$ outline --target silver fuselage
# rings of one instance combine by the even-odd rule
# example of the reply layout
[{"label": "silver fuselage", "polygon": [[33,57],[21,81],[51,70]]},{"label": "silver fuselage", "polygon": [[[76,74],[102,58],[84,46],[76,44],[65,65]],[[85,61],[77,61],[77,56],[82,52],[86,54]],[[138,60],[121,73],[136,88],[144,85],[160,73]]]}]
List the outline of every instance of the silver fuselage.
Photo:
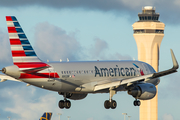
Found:
[{"label": "silver fuselage", "polygon": [[[94,86],[99,85],[116,81],[125,80],[131,78],[138,77],[136,76],[141,76],[141,72],[143,71],[143,74],[146,75],[151,73],[155,73],[155,70],[148,64],[143,62],[137,61],[90,61],[92,62],[86,61],[88,62],[60,62],[48,63],[51,67],[39,72],[40,73],[44,73],[45,72],[50,74],[56,72],[59,76],[61,78],[41,78],[35,79],[37,78],[20,79],[23,81],[30,84],[46,89],[54,91],[63,92],[75,92],[80,93],[78,92],[90,93],[94,93]],[[119,91],[124,90],[124,86],[119,86],[117,90]],[[108,92],[108,90],[104,89],[106,90],[96,91],[97,92]],[[139,68],[135,67],[138,66]]]}]

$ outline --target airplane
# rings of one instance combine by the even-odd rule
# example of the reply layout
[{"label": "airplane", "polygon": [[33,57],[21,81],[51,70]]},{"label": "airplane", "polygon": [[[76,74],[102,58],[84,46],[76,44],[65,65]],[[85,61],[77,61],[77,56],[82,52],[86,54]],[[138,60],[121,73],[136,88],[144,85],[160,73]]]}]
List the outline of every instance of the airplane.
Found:
[{"label": "airplane", "polygon": [[45,112],[39,120],[51,120],[52,113],[49,112]]},{"label": "airplane", "polygon": [[7,25],[13,61],[14,65],[5,67],[1,71],[5,74],[0,75],[1,81],[2,82],[9,80],[19,81],[27,83],[27,86],[31,85],[45,89],[57,92],[64,97],[64,100],[60,100],[58,105],[60,109],[64,108],[69,109],[71,106],[71,102],[67,99],[76,100],[84,99],[88,94],[93,93],[109,93],[109,100],[105,100],[104,105],[105,109],[115,109],[117,106],[117,102],[111,98],[119,91],[127,91],[128,94],[135,98],[134,103],[133,101],[134,106],[140,106],[140,100],[150,100],[155,96],[157,91],[155,86],[159,84],[160,80],[159,78],[166,75],[176,72],[179,67],[178,63],[172,50],[170,49],[173,63],[173,68],[164,71],[158,72],[155,71],[152,66],[144,62],[132,60],[128,60],[120,61],[122,60],[112,61],[74,61],[48,62],[44,62],[39,59],[21,27],[15,16],[6,16]]}]

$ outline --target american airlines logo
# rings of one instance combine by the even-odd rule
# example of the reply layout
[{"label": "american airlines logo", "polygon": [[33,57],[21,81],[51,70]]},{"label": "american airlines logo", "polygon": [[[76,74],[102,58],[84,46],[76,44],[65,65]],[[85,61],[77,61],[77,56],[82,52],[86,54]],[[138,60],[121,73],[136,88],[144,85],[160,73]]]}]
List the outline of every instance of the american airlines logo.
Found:
[{"label": "american airlines logo", "polygon": [[100,77],[108,77],[111,76],[109,77],[124,76],[136,76],[136,73],[134,68],[133,67],[127,68],[128,67],[124,68],[118,68],[117,64],[115,68],[98,68],[97,66],[93,66],[95,67],[95,77],[99,76]]}]

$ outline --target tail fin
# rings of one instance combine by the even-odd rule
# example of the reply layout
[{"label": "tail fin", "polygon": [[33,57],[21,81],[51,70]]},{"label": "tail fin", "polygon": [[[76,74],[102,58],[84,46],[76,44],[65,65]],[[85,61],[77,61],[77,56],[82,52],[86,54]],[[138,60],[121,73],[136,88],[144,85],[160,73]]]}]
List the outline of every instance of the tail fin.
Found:
[{"label": "tail fin", "polygon": [[7,25],[8,29],[9,37],[11,48],[13,60],[14,64],[16,65],[26,63],[24,64],[31,63],[41,63],[41,61],[37,56],[31,45],[28,40],[20,25],[15,16],[6,16]]},{"label": "tail fin", "polygon": [[45,112],[39,120],[51,120],[52,113],[46,112]]}]

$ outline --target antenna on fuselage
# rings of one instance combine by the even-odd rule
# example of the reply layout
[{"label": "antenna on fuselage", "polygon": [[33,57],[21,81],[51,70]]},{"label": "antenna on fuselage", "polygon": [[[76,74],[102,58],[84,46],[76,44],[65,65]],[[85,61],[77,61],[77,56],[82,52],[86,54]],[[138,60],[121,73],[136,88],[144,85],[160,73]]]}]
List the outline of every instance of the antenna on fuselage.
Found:
[{"label": "antenna on fuselage", "polygon": [[69,59],[67,57],[67,62],[69,62]]}]

